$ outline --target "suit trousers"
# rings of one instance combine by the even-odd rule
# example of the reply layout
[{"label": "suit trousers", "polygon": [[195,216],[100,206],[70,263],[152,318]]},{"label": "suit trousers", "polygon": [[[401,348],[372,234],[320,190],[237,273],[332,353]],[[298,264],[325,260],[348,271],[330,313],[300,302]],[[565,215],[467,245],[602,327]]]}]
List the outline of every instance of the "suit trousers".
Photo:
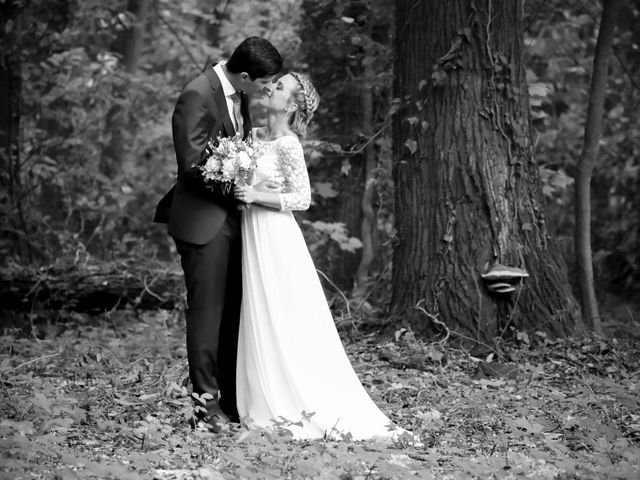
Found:
[{"label": "suit trousers", "polygon": [[187,291],[186,334],[189,375],[195,394],[211,393],[213,400],[207,400],[207,410],[212,414],[218,407],[218,392],[219,396],[219,407],[229,418],[237,418],[236,395],[236,367],[239,323],[242,291],[240,217],[237,212],[229,213],[223,226],[207,244],[197,245],[174,238],[181,260]]}]

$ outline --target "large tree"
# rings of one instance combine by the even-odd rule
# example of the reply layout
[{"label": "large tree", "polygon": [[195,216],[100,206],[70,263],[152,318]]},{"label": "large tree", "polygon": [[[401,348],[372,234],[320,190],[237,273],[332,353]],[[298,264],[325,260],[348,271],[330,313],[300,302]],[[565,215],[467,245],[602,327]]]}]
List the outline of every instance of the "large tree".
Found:
[{"label": "large tree", "polygon": [[[546,225],[540,178],[531,140],[527,86],[523,66],[523,18],[521,2],[430,1],[397,0],[396,5],[395,81],[394,90],[399,105],[394,120],[394,174],[397,239],[394,252],[392,312],[408,320],[415,330],[427,333],[444,326],[466,336],[487,340],[500,335],[510,326],[520,330],[542,330],[560,336],[583,328],[567,279],[566,269]],[[497,265],[520,268],[529,274],[510,292],[492,292],[481,275]]]}]

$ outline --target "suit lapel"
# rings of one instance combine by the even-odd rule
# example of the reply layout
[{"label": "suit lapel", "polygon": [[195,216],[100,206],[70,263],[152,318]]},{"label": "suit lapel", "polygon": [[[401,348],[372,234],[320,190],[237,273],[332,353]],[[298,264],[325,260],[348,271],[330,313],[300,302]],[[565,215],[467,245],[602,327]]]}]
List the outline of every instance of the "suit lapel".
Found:
[{"label": "suit lapel", "polygon": [[220,81],[215,71],[210,66],[204,71],[209,81],[212,91],[213,96],[219,111],[222,117],[222,121],[225,131],[228,136],[235,136],[235,130],[231,118],[230,118],[226,100]]}]

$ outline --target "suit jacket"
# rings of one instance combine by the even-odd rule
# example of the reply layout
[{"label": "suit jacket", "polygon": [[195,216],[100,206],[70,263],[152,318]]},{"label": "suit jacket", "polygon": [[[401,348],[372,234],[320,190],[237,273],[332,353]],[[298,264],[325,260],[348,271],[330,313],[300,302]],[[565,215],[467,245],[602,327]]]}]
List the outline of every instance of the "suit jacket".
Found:
[{"label": "suit jacket", "polygon": [[[172,118],[172,130],[178,170],[177,181],[173,188],[161,199],[156,208],[154,223],[168,223],[168,235],[183,241],[200,245],[208,243],[222,226],[228,214],[237,214],[236,203],[232,192],[224,194],[219,187],[212,190],[211,185],[206,185],[199,169],[195,167],[204,160],[202,156],[209,138],[235,136],[235,131],[228,110],[224,93],[219,78],[213,69],[210,67],[184,87],[177,101]],[[246,94],[242,94],[241,105],[244,122],[244,139],[250,134],[252,128]]]}]

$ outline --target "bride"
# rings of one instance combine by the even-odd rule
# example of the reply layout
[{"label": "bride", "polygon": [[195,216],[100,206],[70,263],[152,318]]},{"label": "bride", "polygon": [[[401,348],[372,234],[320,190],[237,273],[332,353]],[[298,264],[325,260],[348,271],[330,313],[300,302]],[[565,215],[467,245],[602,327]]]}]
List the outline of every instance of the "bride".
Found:
[{"label": "bride", "polygon": [[[396,438],[404,432],[393,424],[376,406],[359,381],[342,346],[306,243],[291,210],[306,210],[310,203],[310,185],[300,140],[319,102],[319,96],[306,76],[290,72],[279,79],[270,93],[258,102],[267,110],[267,125],[262,140],[256,140],[263,153],[258,160],[253,186],[236,186],[235,198],[252,206],[242,212],[242,271],[243,287],[237,363],[237,403],[240,417],[251,429],[271,429],[282,426],[293,433],[295,439],[338,437],[350,434],[352,439]],[[277,182],[283,187],[276,191],[258,187],[266,182]]]}]

